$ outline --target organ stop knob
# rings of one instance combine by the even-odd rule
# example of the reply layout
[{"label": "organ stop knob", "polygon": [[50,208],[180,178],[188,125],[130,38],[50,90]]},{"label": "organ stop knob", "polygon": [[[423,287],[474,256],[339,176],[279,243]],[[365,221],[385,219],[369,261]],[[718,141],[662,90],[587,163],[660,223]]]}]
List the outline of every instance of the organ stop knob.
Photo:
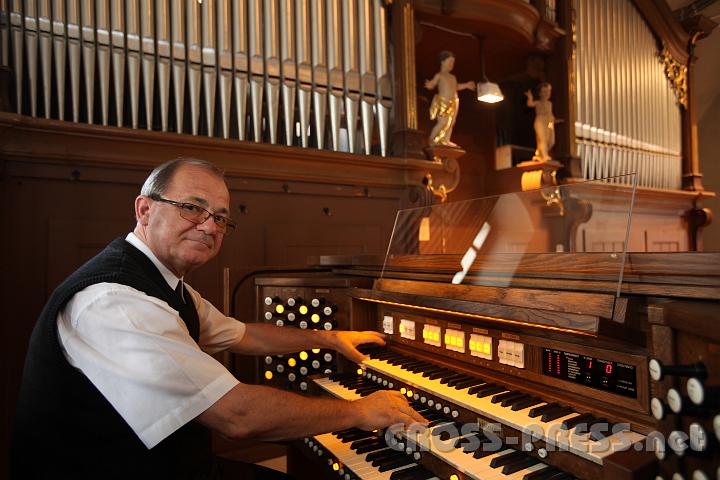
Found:
[{"label": "organ stop knob", "polygon": [[685,377],[695,377],[703,379],[707,377],[707,371],[705,367],[702,363],[698,363],[687,365],[663,365],[661,361],[653,358],[649,362],[649,372],[652,379],[656,381],[662,380],[665,376],[670,375]]}]

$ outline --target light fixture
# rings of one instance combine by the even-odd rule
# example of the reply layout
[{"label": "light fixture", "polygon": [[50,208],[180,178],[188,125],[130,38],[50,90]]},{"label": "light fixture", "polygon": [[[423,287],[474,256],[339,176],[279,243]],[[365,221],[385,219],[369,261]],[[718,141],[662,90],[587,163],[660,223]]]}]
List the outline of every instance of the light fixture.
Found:
[{"label": "light fixture", "polygon": [[481,79],[477,84],[477,100],[486,103],[496,103],[502,101],[504,97],[498,84],[489,81],[485,73],[484,50],[484,38],[480,36],[476,36],[479,43],[480,55]]},{"label": "light fixture", "polygon": [[485,81],[477,83],[477,99],[482,102],[489,103],[496,103],[502,101],[504,97],[500,89],[498,84],[491,82],[487,81],[487,79],[484,79]]}]

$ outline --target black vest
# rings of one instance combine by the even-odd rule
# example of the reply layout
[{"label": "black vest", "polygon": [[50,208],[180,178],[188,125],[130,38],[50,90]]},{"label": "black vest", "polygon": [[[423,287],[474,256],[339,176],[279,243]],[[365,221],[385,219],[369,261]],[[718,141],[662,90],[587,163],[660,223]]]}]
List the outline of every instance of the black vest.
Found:
[{"label": "black vest", "polygon": [[57,333],[57,314],[77,292],[91,285],[103,282],[124,284],[164,301],[179,312],[193,339],[197,342],[199,335],[199,320],[191,300],[188,305],[183,304],[150,260],[141,252],[120,237],[70,276],[54,291],[36,323],[29,343],[16,415],[12,451],[13,477],[24,478],[205,478],[211,465],[211,432],[195,422],[190,422],[151,449],[147,449],[128,425],[84,374],[69,364],[62,352]]}]

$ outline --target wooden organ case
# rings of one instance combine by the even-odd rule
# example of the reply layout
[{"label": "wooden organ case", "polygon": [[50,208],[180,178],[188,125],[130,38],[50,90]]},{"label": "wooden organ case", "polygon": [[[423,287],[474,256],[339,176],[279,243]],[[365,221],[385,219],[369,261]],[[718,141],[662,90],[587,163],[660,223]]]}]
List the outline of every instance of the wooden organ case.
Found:
[{"label": "wooden organ case", "polygon": [[[579,479],[719,478],[720,472],[718,388],[720,381],[720,339],[712,326],[720,311],[720,254],[687,253],[661,254],[625,252],[621,244],[615,252],[562,251],[574,229],[572,208],[593,209],[582,197],[589,184],[576,184],[553,192],[559,202],[549,202],[537,191],[399,212],[386,259],[322,257],[319,262],[341,276],[374,277],[372,288],[347,288],[350,327],[383,331],[387,336],[387,346],[366,348],[369,358],[360,366],[340,363],[340,373],[311,376],[316,391],[352,400],[382,388],[399,389],[430,423],[428,429],[363,432],[355,429],[310,437],[294,443],[288,456],[289,471],[299,478]],[[626,205],[626,215],[615,223],[630,229],[631,200],[610,195],[603,200]]]}]

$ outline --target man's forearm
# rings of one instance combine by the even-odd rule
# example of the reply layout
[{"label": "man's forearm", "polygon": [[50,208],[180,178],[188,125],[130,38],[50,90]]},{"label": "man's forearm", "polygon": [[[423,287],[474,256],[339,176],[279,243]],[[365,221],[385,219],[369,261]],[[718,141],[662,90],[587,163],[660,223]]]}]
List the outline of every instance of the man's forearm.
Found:
[{"label": "man's forearm", "polygon": [[268,441],[292,439],[304,436],[356,427],[369,431],[400,423],[409,425],[415,422],[427,423],[427,421],[410,407],[405,397],[397,391],[384,390],[373,393],[356,401],[301,396],[296,394],[263,386],[238,384],[196,419],[200,423],[219,432],[229,438],[238,440],[249,438]]},{"label": "man's forearm", "polygon": [[199,416],[198,421],[230,438],[237,439],[251,438],[266,441],[294,439],[307,435],[350,428],[358,423],[352,407],[352,402],[328,398],[310,398],[284,391],[262,386],[240,384],[223,397],[210,409]]},{"label": "man's forearm", "polygon": [[241,354],[260,355],[282,354],[314,348],[336,348],[335,336],[334,332],[277,327],[272,325],[262,324],[247,324],[245,333],[242,339],[230,348],[232,352]]}]

